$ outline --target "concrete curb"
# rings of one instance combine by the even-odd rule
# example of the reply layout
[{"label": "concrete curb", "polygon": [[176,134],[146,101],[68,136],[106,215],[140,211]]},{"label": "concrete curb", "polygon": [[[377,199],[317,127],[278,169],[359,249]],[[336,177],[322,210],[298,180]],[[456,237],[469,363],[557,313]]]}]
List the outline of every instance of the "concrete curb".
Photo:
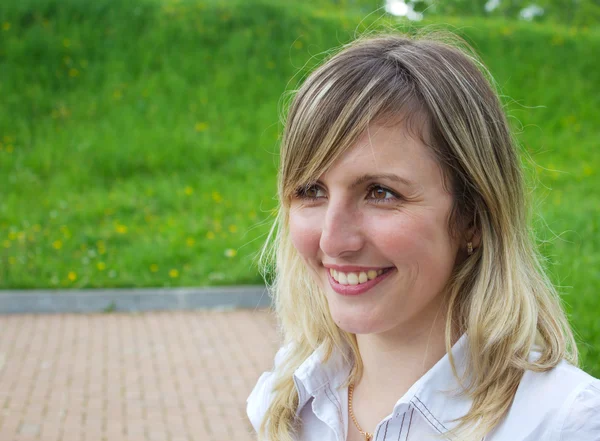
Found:
[{"label": "concrete curb", "polygon": [[58,290],[0,290],[0,314],[25,313],[86,313],[119,311],[130,312],[165,310],[224,309],[269,307],[271,300],[264,286],[236,286],[229,287],[186,288],[120,289]]}]

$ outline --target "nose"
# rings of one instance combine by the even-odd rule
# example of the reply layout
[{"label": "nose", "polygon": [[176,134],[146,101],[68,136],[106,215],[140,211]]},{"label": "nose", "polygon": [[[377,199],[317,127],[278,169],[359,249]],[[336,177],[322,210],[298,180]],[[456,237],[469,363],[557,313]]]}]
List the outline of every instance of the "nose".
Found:
[{"label": "nose", "polygon": [[320,239],[320,248],[328,257],[342,257],[359,251],[364,246],[364,238],[361,226],[361,218],[360,213],[345,204],[329,202],[325,216],[324,223]]}]

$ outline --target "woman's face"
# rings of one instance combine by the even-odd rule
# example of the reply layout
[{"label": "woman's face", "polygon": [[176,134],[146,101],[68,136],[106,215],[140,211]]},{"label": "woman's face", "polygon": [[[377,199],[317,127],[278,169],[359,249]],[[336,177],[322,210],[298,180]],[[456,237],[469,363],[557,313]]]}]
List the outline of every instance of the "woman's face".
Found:
[{"label": "woman's face", "polygon": [[292,200],[289,225],[292,241],[327,298],[332,317],[341,329],[354,333],[384,333],[429,326],[440,311],[444,289],[453,269],[460,246],[459,241],[451,237],[448,230],[448,219],[453,199],[445,188],[441,169],[426,146],[400,126],[393,127],[373,126],[313,184],[299,192]]}]

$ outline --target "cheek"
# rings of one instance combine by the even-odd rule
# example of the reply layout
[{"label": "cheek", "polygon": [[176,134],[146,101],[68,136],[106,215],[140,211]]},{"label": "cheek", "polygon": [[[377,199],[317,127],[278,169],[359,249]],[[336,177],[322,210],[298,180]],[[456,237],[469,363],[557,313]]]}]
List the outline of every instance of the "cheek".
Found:
[{"label": "cheek", "polygon": [[445,229],[445,224],[438,219],[406,212],[400,216],[384,219],[378,219],[370,225],[369,229],[375,233],[370,235],[377,243],[376,248],[396,263],[411,266],[419,266],[420,270],[428,269],[434,273],[445,268],[452,253],[450,240]]},{"label": "cheek", "polygon": [[419,254],[424,241],[429,236],[428,227],[421,219],[402,213],[401,215],[372,218],[365,225],[365,231],[376,249],[382,254],[392,259],[398,259],[412,261]]},{"label": "cheek", "polygon": [[320,221],[313,216],[307,216],[300,210],[291,210],[289,220],[289,227],[291,239],[294,246],[304,258],[309,259],[316,257],[319,251],[319,247],[321,231]]}]

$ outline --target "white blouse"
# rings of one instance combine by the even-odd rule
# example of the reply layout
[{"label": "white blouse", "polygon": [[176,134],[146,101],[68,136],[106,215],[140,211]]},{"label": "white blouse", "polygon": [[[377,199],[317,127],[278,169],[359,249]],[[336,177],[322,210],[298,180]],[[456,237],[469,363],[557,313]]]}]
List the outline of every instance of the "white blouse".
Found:
[{"label": "white blouse", "polygon": [[[563,361],[556,368],[544,373],[528,371],[524,374],[510,409],[496,428],[485,437],[485,441],[600,441],[600,380],[594,378],[583,371]],[[454,420],[465,415],[472,404],[468,398],[446,392],[458,389],[458,385],[446,354],[398,400],[391,413],[378,424],[374,432],[374,441],[437,441],[444,439],[443,434],[457,425]],[[302,422],[298,441],[346,441],[348,428],[348,398],[347,387],[341,387],[350,370],[340,353],[334,353],[327,362],[323,363],[322,351],[317,350],[295,371],[294,378],[299,397],[298,414]],[[270,402],[273,377],[272,372],[264,372],[247,400],[247,414],[255,430],[258,430]],[[458,371],[464,368],[467,340],[465,335],[451,348]],[[287,351],[285,347],[279,350],[275,358],[275,367],[284,358]]]}]

